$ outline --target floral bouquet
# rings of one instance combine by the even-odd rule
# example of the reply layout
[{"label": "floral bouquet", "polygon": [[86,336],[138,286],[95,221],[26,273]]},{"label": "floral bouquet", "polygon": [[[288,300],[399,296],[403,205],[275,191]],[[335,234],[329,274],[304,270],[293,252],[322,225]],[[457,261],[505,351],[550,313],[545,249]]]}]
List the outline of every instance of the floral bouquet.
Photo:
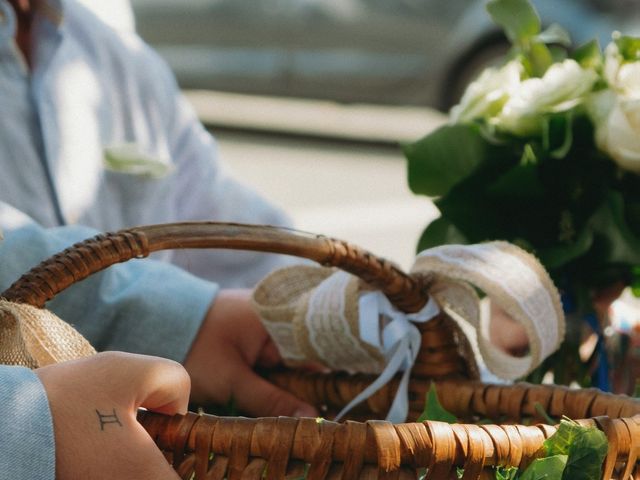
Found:
[{"label": "floral bouquet", "polygon": [[588,319],[596,333],[603,327],[593,314],[601,292],[629,285],[640,295],[640,39],[614,33],[610,44],[602,51],[597,41],[573,48],[566,32],[555,24],[542,32],[539,17],[527,0],[489,0],[487,8],[494,21],[502,26],[513,47],[502,66],[486,69],[468,87],[459,104],[451,110],[449,123],[404,149],[409,162],[409,184],[413,192],[434,197],[442,216],[427,226],[419,241],[419,250],[446,243],[472,243],[500,239],[510,241],[532,252],[540,259],[564,294],[565,310],[580,318],[568,332],[562,359],[552,358],[546,368],[554,364],[557,383],[577,380],[584,385],[589,383],[589,368],[600,349],[586,362],[577,360],[583,319]]}]

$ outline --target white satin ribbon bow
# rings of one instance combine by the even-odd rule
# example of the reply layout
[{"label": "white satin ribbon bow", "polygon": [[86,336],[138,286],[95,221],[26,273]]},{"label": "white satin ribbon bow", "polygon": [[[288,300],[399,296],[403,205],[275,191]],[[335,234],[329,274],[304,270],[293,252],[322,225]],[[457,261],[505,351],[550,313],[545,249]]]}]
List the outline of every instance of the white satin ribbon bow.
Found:
[{"label": "white satin ribbon bow", "polygon": [[[414,323],[423,323],[430,320],[440,313],[440,309],[434,300],[430,298],[426,305],[419,312],[408,314],[400,311],[393,306],[385,295],[378,291],[361,294],[359,301],[359,327],[361,339],[383,353],[387,362],[385,368],[375,380],[340,411],[334,421],[338,421],[355,406],[368,398],[390,381],[397,372],[404,371],[397,391],[387,416],[386,420],[395,423],[406,421],[408,413],[408,388],[410,373],[420,348],[421,342],[421,333]],[[382,319],[384,326],[381,333],[380,324]]]}]

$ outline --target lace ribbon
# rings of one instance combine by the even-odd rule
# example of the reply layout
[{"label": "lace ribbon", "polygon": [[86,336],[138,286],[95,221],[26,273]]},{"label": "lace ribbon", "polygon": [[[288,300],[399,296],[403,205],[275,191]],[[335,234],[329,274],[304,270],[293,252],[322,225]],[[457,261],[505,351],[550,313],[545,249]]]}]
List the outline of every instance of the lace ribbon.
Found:
[{"label": "lace ribbon", "polygon": [[[394,422],[405,421],[408,410],[407,392],[410,372],[420,348],[421,336],[416,324],[428,321],[442,310],[455,320],[467,334],[480,364],[484,363],[490,372],[504,379],[511,380],[524,376],[541,363],[544,358],[557,349],[564,336],[564,319],[558,293],[547,273],[535,258],[521,249],[505,242],[491,242],[477,245],[450,245],[434,248],[420,253],[411,273],[428,274],[433,278],[429,291],[430,300],[419,313],[405,314],[397,310],[382,293],[367,290],[355,276],[324,267],[297,266],[283,269],[264,279],[254,292],[255,305],[284,358],[293,366],[308,361],[320,362],[334,370],[379,374],[378,378],[345,407],[338,415],[337,420],[357,404],[365,400],[383,386],[398,372],[403,372],[398,390],[387,419]],[[481,315],[480,300],[475,290],[481,290],[516,322],[523,326],[529,338],[530,350],[526,357],[514,357],[495,347],[488,338],[488,317]]]}]

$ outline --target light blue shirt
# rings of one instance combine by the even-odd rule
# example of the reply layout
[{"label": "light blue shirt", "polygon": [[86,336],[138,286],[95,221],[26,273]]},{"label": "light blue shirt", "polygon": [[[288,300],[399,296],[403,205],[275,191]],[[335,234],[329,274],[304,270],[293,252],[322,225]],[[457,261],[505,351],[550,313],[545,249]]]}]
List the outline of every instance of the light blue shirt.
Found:
[{"label": "light blue shirt", "polygon": [[[163,62],[132,32],[111,30],[73,0],[40,0],[33,28],[36,49],[32,53],[32,69],[28,68],[14,41],[16,23],[13,11],[5,0],[0,0],[0,224],[6,238],[0,245],[0,289],[4,289],[37,262],[75,242],[93,235],[97,231],[110,231],[136,225],[191,220],[212,220],[287,225],[287,216],[229,175],[217,156],[215,142],[203,128],[177,88],[173,77]],[[224,286],[250,286],[275,267],[290,262],[286,257],[247,252],[181,251],[116,266],[72,287],[47,306],[81,331],[98,350],[113,349],[164,356],[182,362],[219,287],[212,280]],[[15,366],[0,368],[0,419],[13,419],[0,423],[0,478],[54,478],[53,429],[44,392],[34,375]],[[28,419],[24,428],[18,427],[15,417]]]},{"label": "light blue shirt", "polygon": [[[218,156],[215,141],[200,124],[193,110],[178,90],[173,76],[165,64],[134,32],[112,30],[85,8],[72,0],[39,0],[40,8],[33,25],[35,40],[30,71],[14,41],[15,23],[13,12],[5,0],[0,1],[0,72],[0,199],[46,227],[73,224],[85,225],[101,231],[111,231],[138,225],[178,221],[209,220],[288,225],[289,220],[284,213],[232,176]],[[195,250],[162,253],[161,257],[200,277],[215,281],[225,287],[251,286],[274,268],[286,262],[282,256],[250,252]],[[12,226],[0,217],[0,226],[6,231]]]},{"label": "light blue shirt", "polygon": [[0,366],[0,433],[2,440],[0,444],[0,479],[5,480],[55,480],[55,459],[54,440],[51,416],[47,399],[42,385],[33,371],[22,367]]}]

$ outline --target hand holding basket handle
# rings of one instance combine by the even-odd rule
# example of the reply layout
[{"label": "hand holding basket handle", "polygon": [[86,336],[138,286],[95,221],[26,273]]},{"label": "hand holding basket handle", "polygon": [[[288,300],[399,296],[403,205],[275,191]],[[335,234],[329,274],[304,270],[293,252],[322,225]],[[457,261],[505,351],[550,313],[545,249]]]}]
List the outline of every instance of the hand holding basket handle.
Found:
[{"label": "hand holding basket handle", "polygon": [[189,392],[189,374],[176,362],[160,358],[116,352],[104,352],[84,358],[38,368],[36,372],[45,388],[55,428],[56,480],[90,479],[178,479],[176,473],[164,459],[161,452],[153,447],[145,430],[136,419],[136,411],[140,406],[169,415],[187,413]]},{"label": "hand holding basket handle", "polygon": [[[261,419],[224,418],[190,414],[171,417],[143,411],[138,418],[183,478],[264,478],[284,478],[307,471],[307,478],[415,478],[418,468],[429,467],[429,478],[445,478],[458,467],[464,467],[464,478],[477,478],[492,465],[527,465],[537,456],[544,439],[554,431],[554,427],[538,426],[449,425],[438,422],[411,423],[395,425],[379,421],[335,423],[310,419],[269,418]],[[381,291],[400,311],[417,312],[426,304],[432,277],[419,274],[406,275],[395,266],[345,242],[268,227],[205,223],[186,223],[135,228],[85,241],[47,260],[17,281],[3,296],[10,301],[40,307],[64,288],[110,265],[166,248],[228,248],[257,250],[301,256],[355,274],[373,288]],[[432,379],[437,379],[440,399],[446,408],[461,418],[487,417],[516,423],[527,416],[538,420],[536,405],[540,405],[552,416],[566,415],[573,418],[597,417],[583,422],[603,428],[609,439],[609,451],[603,470],[605,479],[616,469],[626,478],[635,471],[640,434],[640,405],[635,400],[594,391],[569,390],[563,387],[526,385],[494,386],[468,380],[474,371],[468,343],[456,323],[444,314],[419,326],[422,342],[409,389],[411,410],[414,419]],[[335,374],[306,374],[291,372],[274,372],[271,379],[307,401],[332,410],[341,408],[371,382],[371,376]],[[379,390],[352,414],[352,418],[376,418],[385,413],[398,385],[397,378]],[[51,361],[56,351],[40,341],[45,360]],[[27,357],[34,367],[39,361],[29,349]],[[34,333],[30,325],[20,326],[22,334]]]}]

